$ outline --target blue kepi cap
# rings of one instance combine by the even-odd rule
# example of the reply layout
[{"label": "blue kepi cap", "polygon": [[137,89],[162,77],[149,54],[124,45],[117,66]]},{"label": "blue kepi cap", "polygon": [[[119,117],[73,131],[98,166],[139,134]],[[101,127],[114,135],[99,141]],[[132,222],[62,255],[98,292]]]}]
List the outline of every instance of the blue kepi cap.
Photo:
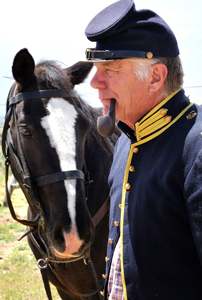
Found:
[{"label": "blue kepi cap", "polygon": [[107,7],[99,13],[91,20],[86,29],[85,33],[88,39],[93,42],[96,42],[96,47],[93,49],[89,47],[86,51],[86,57],[88,61],[101,61],[121,59],[129,57],[140,57],[145,58],[179,56],[179,50],[176,38],[170,27],[168,25],[161,17],[154,12],[146,9],[140,10],[136,10],[133,0],[120,0]]}]

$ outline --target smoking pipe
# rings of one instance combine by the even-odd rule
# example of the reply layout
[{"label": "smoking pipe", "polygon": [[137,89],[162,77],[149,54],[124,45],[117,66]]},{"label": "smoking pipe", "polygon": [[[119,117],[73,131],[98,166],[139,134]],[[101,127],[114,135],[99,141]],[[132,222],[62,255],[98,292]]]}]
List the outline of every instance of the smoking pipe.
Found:
[{"label": "smoking pipe", "polygon": [[104,137],[108,137],[112,135],[114,131],[115,127],[115,105],[116,99],[112,98],[110,104],[109,109],[108,116],[102,116],[98,117],[97,124],[97,129],[100,135]]}]

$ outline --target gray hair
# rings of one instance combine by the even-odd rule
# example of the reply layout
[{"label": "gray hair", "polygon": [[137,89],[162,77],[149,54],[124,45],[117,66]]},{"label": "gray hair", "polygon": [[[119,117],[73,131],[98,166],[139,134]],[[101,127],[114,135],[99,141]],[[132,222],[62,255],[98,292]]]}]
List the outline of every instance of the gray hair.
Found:
[{"label": "gray hair", "polygon": [[134,71],[138,79],[142,81],[149,77],[149,71],[153,65],[158,63],[162,63],[167,67],[168,73],[164,83],[164,86],[162,91],[165,96],[167,96],[173,92],[174,92],[182,87],[183,83],[183,77],[184,75],[182,66],[181,61],[179,56],[176,56],[172,57],[163,57],[149,59],[143,58],[131,58],[130,60],[134,62]]}]

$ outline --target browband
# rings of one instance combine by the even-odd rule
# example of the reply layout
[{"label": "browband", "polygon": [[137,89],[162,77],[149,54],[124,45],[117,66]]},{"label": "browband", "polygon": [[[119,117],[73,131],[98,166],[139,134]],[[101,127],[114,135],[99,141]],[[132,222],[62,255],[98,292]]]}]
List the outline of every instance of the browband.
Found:
[{"label": "browband", "polygon": [[37,90],[39,91],[25,92],[21,93],[14,96],[10,98],[9,102],[9,106],[15,104],[16,104],[24,100],[38,98],[43,98],[60,97],[65,97],[63,98],[72,97],[76,97],[78,96],[76,91],[72,91],[68,93],[64,92],[60,90]]}]

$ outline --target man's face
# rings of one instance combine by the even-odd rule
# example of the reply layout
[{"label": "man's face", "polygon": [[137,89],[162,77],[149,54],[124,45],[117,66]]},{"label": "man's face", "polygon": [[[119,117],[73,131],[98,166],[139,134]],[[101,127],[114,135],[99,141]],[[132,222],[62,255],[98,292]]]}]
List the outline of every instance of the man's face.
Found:
[{"label": "man's face", "polygon": [[115,111],[117,120],[121,120],[129,126],[134,129],[134,123],[148,111],[146,100],[147,100],[148,86],[150,78],[148,78],[143,81],[138,79],[134,72],[135,65],[130,59],[125,59],[109,62],[104,62],[94,63],[97,70],[94,76],[91,81],[91,86],[96,89],[98,89],[99,94],[99,98],[103,105],[103,114],[107,115],[110,102],[111,98],[115,98],[116,102]]}]

